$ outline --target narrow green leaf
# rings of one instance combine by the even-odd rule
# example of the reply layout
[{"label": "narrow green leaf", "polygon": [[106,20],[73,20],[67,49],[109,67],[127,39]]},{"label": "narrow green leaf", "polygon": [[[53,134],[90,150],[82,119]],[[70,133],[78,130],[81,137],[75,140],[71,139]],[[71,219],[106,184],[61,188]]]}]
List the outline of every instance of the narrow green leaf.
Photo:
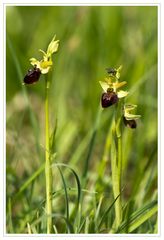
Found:
[{"label": "narrow green leaf", "polygon": [[55,120],[55,125],[52,133],[50,137],[50,151],[51,155],[53,155],[55,150],[55,139],[57,128],[58,122],[57,121],[57,117]]},{"label": "narrow green leaf", "polygon": [[89,231],[89,223],[90,225],[89,217],[86,217],[85,223],[85,227],[84,232],[85,233],[87,234]]},{"label": "narrow green leaf", "polygon": [[31,227],[29,223],[27,223],[27,228],[28,234],[32,234],[32,232]]},{"label": "narrow green leaf", "polygon": [[127,226],[128,225],[130,226],[137,221],[143,217],[141,216],[143,216],[149,211],[150,213],[151,209],[152,209],[157,206],[157,201],[155,200],[145,206],[136,211],[129,217],[128,221],[126,220],[122,223],[116,232],[116,233],[120,232],[124,232],[123,231]]},{"label": "narrow green leaf", "polygon": [[58,167],[59,166],[68,168],[73,174],[75,178],[77,185],[78,192],[77,199],[77,209],[79,206],[81,194],[81,186],[79,178],[77,174],[74,170],[74,169],[69,166],[70,165],[59,163],[54,163],[56,164],[52,164]]},{"label": "narrow green leaf", "polygon": [[11,198],[9,198],[8,203],[8,208],[9,222],[9,231],[10,233],[14,233],[13,225],[12,216],[12,205]]},{"label": "narrow green leaf", "polygon": [[[74,230],[72,225],[68,219],[64,216],[60,214],[52,214],[52,216],[51,214],[52,218],[57,219],[61,219],[65,221],[64,222],[66,223],[68,233],[74,233]],[[41,216],[36,220],[32,223],[31,224],[31,229],[35,229],[35,226],[42,222],[46,219],[46,214],[44,214]],[[60,220],[56,220],[58,221]],[[57,232],[57,229],[56,230]]]},{"label": "narrow green leaf", "polygon": [[53,227],[55,234],[58,234],[58,231],[55,224],[53,224]]},{"label": "narrow green leaf", "polygon": [[61,215],[55,214],[53,214],[53,217],[58,218],[60,218],[64,220],[66,224],[68,233],[74,233],[74,230],[72,225],[68,219]]},{"label": "narrow green leaf", "polygon": [[58,169],[60,173],[62,180],[65,194],[65,198],[66,208],[66,217],[68,221],[69,219],[69,201],[68,196],[66,183],[62,172],[60,167],[58,165]]},{"label": "narrow green leaf", "polygon": [[44,171],[45,165],[46,164],[42,164],[39,168],[39,169],[36,170],[32,175],[33,176],[30,176],[20,188],[16,195],[14,197],[15,200],[27,187],[29,187],[30,184]]},{"label": "narrow green leaf", "polygon": [[96,228],[98,224],[97,224],[99,217],[101,206],[103,201],[103,197],[104,196],[100,197],[99,203],[96,210],[94,219],[95,223]]},{"label": "narrow green leaf", "polygon": [[98,228],[99,228],[99,230],[102,225],[105,218],[108,214],[117,200],[120,196],[120,193],[117,197],[112,203],[106,210],[103,215],[99,223]]},{"label": "narrow green leaf", "polygon": [[155,206],[150,210],[144,214],[138,219],[133,223],[129,225],[129,233],[133,232],[136,228],[137,228],[147,220],[151,218],[158,210],[158,206],[157,205]]},{"label": "narrow green leaf", "polygon": [[77,220],[75,216],[79,216],[77,215],[81,213],[79,213],[80,211],[80,206],[81,190],[81,186],[79,178],[77,174],[74,170],[74,169],[69,166],[70,165],[60,163],[56,163],[52,165],[53,167],[53,165],[57,167],[59,166],[68,168],[73,174],[75,178],[77,186],[77,198],[76,205],[74,209],[75,217],[74,215],[75,225],[77,225],[76,229],[80,228],[79,227],[78,225],[80,224],[80,215]]}]

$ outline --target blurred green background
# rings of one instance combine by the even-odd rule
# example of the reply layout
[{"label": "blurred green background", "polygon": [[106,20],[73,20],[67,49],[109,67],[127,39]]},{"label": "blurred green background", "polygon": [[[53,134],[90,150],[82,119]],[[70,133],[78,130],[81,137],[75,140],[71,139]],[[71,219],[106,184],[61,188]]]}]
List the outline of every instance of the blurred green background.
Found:
[{"label": "blurred green background", "polygon": [[[7,6],[6,11],[6,125],[7,129],[6,150],[7,158],[6,165],[7,169],[6,182],[7,201],[15,195],[23,184],[39,167],[44,160],[44,75],[36,85],[22,86],[24,76],[31,67],[29,61],[30,57],[41,58],[38,49],[46,50],[48,45],[55,33],[60,42],[59,52],[54,56],[54,67],[52,73],[52,81],[50,95],[51,128],[54,129],[57,118],[57,127],[55,148],[58,162],[67,163],[76,169],[80,177],[84,174],[91,135],[95,125],[102,92],[99,82],[107,75],[105,67],[118,67],[122,64],[121,80],[127,81],[126,89],[131,92],[125,102],[139,105],[137,111],[142,117],[138,122],[138,126],[136,130],[124,128],[123,141],[123,167],[124,203],[134,194],[135,198],[134,210],[155,197],[157,189],[157,54],[157,6],[151,6],[30,6]],[[112,107],[103,111],[98,127],[97,132],[87,170],[88,175],[86,188],[90,191],[109,192],[112,198],[111,180],[110,153],[102,167],[101,163],[107,136],[111,123],[113,111]],[[25,222],[30,220],[30,213],[44,197],[44,173],[42,173],[32,185],[26,189],[20,197],[21,201],[16,201],[12,210],[13,222],[13,228],[7,223],[8,231],[24,232]],[[58,173],[55,173],[55,190],[62,186]],[[92,205],[92,200],[87,200],[88,205],[85,210],[87,213]],[[149,227],[140,227],[140,232],[148,232]],[[58,207],[59,212],[63,212],[64,208],[61,203]],[[68,185],[73,186],[72,179],[68,177]],[[102,168],[99,174],[100,165]]]}]

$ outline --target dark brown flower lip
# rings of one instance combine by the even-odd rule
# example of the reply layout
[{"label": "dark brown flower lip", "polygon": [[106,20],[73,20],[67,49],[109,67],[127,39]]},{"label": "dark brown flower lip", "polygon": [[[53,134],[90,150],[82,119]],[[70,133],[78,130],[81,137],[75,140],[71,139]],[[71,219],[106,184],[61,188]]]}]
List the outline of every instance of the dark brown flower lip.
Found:
[{"label": "dark brown flower lip", "polygon": [[118,98],[117,94],[115,92],[109,91],[108,92],[104,92],[102,95],[101,100],[101,106],[104,108],[106,108],[118,102],[119,99]]},{"label": "dark brown flower lip", "polygon": [[123,116],[123,121],[126,127],[128,127],[132,129],[136,129],[137,125],[136,121],[134,119],[128,120],[124,117]]},{"label": "dark brown flower lip", "polygon": [[39,80],[41,73],[40,69],[35,66],[34,67],[34,68],[27,71],[29,72],[25,75],[24,80],[24,84],[31,84],[35,83]]}]

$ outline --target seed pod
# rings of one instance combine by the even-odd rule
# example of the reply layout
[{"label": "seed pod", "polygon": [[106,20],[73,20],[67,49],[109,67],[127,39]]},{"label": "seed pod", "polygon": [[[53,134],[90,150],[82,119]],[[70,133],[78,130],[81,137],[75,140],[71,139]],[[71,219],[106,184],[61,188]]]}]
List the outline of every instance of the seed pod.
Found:
[{"label": "seed pod", "polygon": [[137,124],[135,120],[134,119],[128,120],[124,117],[123,116],[123,120],[125,125],[126,126],[130,128],[135,129],[137,126]]},{"label": "seed pod", "polygon": [[25,76],[24,79],[24,83],[27,84],[32,84],[38,81],[40,77],[41,73],[40,69],[35,67],[32,69],[28,70],[28,72]]},{"label": "seed pod", "polygon": [[101,104],[103,108],[106,108],[118,102],[118,97],[116,93],[111,91],[112,92],[108,91],[110,92],[106,92],[102,94],[101,100]]}]

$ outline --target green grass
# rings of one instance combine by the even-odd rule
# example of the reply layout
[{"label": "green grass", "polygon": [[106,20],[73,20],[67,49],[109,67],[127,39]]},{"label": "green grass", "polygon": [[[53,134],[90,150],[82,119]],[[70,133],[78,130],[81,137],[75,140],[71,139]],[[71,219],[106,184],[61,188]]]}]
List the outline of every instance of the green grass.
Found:
[{"label": "green grass", "polygon": [[[50,93],[50,113],[51,153],[53,157],[52,171],[53,175],[53,197],[52,201],[53,233],[148,233],[153,234],[158,232],[157,216],[158,206],[158,194],[157,181],[158,177],[157,108],[157,7],[89,7],[33,7],[15,7],[7,6],[6,74],[6,132],[6,221],[7,233],[47,233],[46,224],[45,203],[46,199],[44,166],[45,158],[44,93],[44,76],[37,84],[30,86],[22,86],[23,78],[30,67],[29,58],[34,57],[39,58],[38,49],[45,49],[55,33],[60,41],[59,53],[53,57],[54,63]],[[106,75],[105,67],[117,67],[123,63],[123,69],[121,73],[121,81],[127,81],[127,90],[131,92],[126,99],[126,103],[133,103],[138,105],[137,113],[142,115],[136,130],[133,130],[123,127],[122,138],[122,221],[117,229],[113,224],[115,220],[115,206],[120,196],[113,197],[111,166],[112,122],[114,110],[113,106],[101,111],[100,106],[100,99],[102,92],[99,82],[103,80]]]}]

